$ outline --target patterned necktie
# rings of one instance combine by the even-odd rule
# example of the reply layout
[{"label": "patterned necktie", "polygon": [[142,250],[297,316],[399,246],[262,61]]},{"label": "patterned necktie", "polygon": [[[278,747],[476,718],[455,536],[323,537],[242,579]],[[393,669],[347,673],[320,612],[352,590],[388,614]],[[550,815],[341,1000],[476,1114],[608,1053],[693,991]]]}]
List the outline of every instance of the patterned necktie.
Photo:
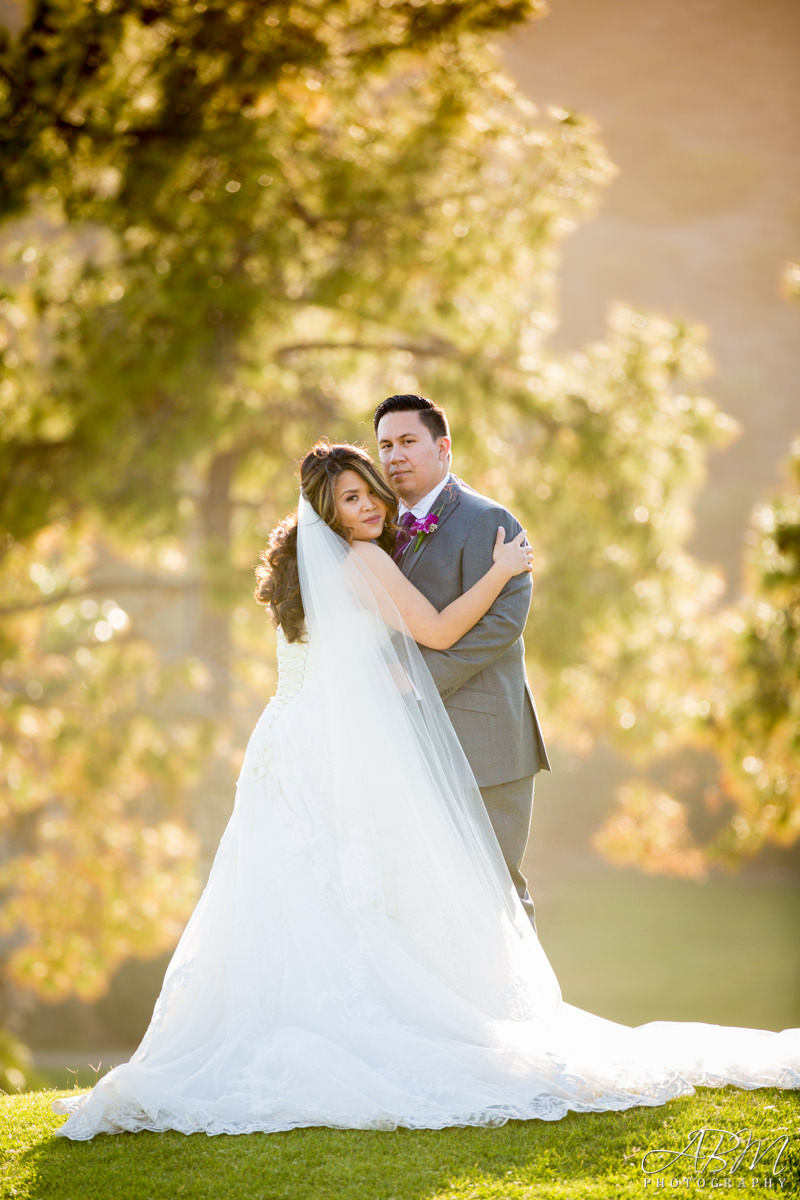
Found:
[{"label": "patterned necktie", "polygon": [[410,528],[418,520],[412,511],[408,511],[399,520],[393,557],[394,561],[398,563],[413,537]]}]

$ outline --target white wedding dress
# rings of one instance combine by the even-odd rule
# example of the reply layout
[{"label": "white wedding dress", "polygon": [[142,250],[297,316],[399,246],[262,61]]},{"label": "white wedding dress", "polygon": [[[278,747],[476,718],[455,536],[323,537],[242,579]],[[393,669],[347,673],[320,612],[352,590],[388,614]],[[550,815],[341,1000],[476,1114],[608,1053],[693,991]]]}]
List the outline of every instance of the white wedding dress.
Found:
[{"label": "white wedding dress", "polygon": [[54,1108],[70,1117],[57,1133],[80,1141],[104,1133],[144,1130],[238,1134],[310,1126],[380,1129],[499,1124],[511,1118],[558,1119],[569,1111],[600,1111],[663,1103],[700,1085],[800,1087],[800,1029],[776,1033],[696,1024],[656,1023],[631,1030],[563,1004],[556,979],[514,892],[472,778],[419,654],[361,562],[301,501],[298,551],[309,640],[291,644],[279,633],[279,686],[249,740],[233,810],[204,891],[170,964],[150,1026],[134,1057],[102,1078],[90,1093],[55,1101]]}]

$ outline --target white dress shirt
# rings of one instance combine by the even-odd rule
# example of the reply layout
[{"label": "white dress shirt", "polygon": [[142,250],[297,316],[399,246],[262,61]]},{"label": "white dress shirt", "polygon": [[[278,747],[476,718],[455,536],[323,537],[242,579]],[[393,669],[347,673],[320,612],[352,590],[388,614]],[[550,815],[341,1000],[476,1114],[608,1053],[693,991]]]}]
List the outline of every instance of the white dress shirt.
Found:
[{"label": "white dress shirt", "polygon": [[449,472],[436,486],[419,501],[415,505],[410,508],[401,500],[399,500],[398,507],[398,520],[402,518],[409,510],[417,519],[421,519],[428,515],[442,491],[451,478]]}]

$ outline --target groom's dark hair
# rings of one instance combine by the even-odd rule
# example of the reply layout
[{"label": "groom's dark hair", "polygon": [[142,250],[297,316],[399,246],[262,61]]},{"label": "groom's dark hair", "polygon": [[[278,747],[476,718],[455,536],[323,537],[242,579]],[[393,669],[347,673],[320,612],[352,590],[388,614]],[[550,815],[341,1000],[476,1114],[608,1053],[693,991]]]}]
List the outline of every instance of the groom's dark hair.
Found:
[{"label": "groom's dark hair", "polygon": [[428,429],[434,440],[444,437],[450,437],[449,428],[446,415],[443,409],[425,397],[412,394],[397,394],[389,397],[382,401],[375,410],[374,419],[374,429],[377,435],[379,422],[386,414],[399,412],[412,411],[419,412],[421,421]]}]

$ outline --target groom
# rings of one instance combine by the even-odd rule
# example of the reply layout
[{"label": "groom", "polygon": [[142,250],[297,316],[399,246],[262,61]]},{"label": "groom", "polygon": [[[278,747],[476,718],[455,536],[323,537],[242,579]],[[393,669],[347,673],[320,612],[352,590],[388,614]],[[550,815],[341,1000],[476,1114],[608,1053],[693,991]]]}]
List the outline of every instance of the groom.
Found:
[{"label": "groom", "polygon": [[[513,577],[485,616],[448,651],[421,649],[474,774],[518,894],[533,924],[535,910],[520,868],[530,828],[535,773],[550,767],[534,703],[525,675],[523,633],[531,596],[530,574]],[[399,500],[400,530],[395,558],[404,573],[439,611],[460,595],[490,568],[497,529],[502,525],[508,538],[518,534],[521,525],[503,507],[473,491],[450,473],[451,441],[445,412],[431,401],[416,395],[395,395],[384,400],[375,410],[374,423],[383,473]],[[421,523],[411,532],[413,521]]]}]

